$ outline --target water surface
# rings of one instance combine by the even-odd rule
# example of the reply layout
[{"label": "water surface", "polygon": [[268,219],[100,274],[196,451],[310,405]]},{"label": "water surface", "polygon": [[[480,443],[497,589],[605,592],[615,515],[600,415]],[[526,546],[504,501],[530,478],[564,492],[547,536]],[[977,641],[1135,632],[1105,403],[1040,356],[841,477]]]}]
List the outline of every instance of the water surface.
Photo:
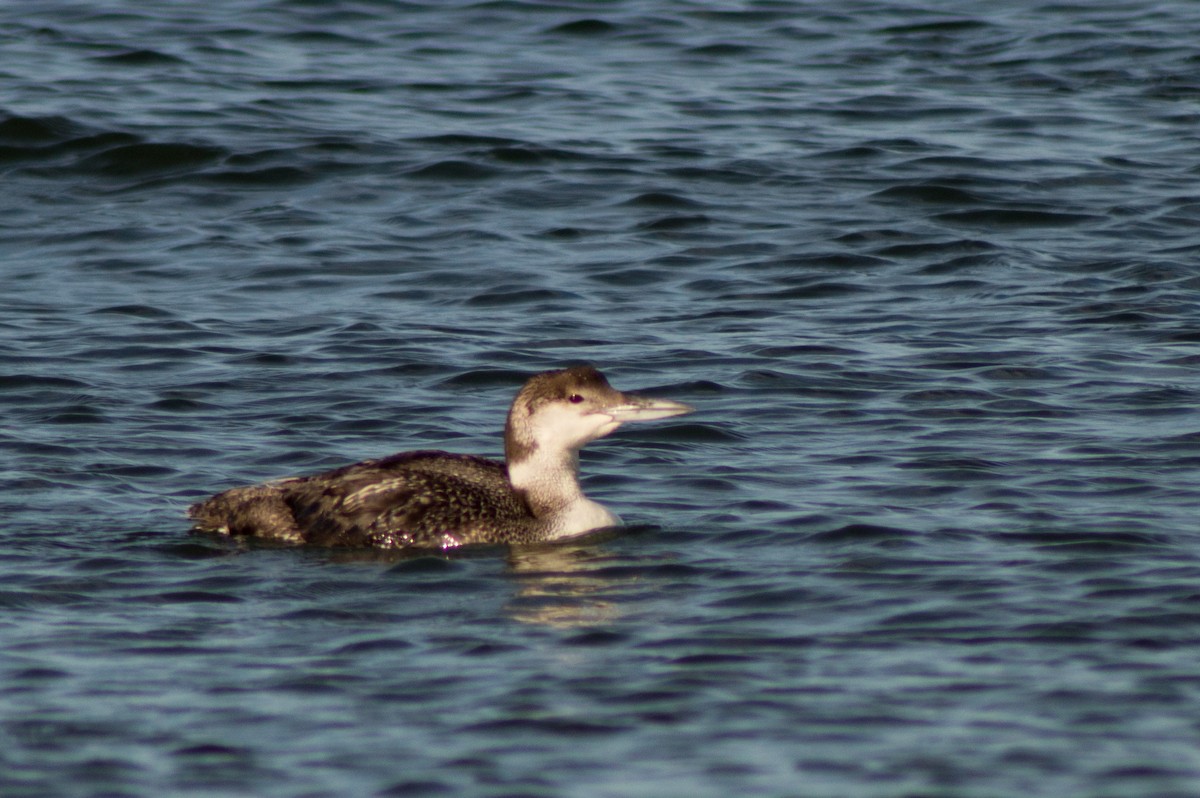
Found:
[{"label": "water surface", "polygon": [[[244,2],[85,5],[52,0],[0,9],[0,790],[7,796],[319,795],[820,796],[1190,796],[1200,791],[1200,537],[1200,388],[1199,8],[1189,3],[810,3]],[[622,389],[647,389],[698,406],[698,414],[623,431],[584,452],[586,487],[632,524],[625,532],[554,547],[411,557],[243,546],[186,534],[185,505],[224,487],[418,447],[496,455],[507,402],[528,373],[579,362],[595,363]]]}]

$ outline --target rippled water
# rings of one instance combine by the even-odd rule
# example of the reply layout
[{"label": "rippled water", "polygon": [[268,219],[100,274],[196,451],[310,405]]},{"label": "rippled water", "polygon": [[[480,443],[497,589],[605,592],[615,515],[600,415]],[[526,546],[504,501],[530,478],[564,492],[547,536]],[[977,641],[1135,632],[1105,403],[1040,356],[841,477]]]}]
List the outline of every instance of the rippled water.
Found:
[{"label": "rippled water", "polygon": [[[1156,3],[626,2],[45,3],[0,7],[0,789],[5,796],[322,795],[823,796],[1191,796],[1200,792],[1200,381],[1200,6],[1183,0]],[[648,388],[699,407],[697,415],[621,432],[584,452],[587,487],[633,524],[624,534],[540,549],[482,549],[451,558],[246,547],[186,534],[185,505],[226,486],[418,447],[497,455],[506,403],[527,373],[586,360],[604,369],[618,388]]]}]

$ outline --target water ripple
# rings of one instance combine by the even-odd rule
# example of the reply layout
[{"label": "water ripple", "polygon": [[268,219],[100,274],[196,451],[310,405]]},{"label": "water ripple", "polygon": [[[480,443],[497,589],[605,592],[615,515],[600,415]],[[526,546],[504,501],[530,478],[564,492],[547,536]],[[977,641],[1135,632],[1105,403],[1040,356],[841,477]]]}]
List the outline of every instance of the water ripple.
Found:
[{"label": "water ripple", "polygon": [[[702,5],[617,3],[114,4],[89,10],[50,0],[0,11],[5,96],[0,111],[0,303],[0,500],[5,648],[0,794],[81,795],[784,794],[801,782],[816,794],[1193,795],[1200,773],[1195,756],[1197,398],[1197,224],[1194,54],[1200,19],[1188,3],[923,7],[900,3]],[[528,372],[586,361],[602,366],[619,387],[653,389],[701,408],[685,422],[619,432],[582,453],[586,488],[629,521],[629,529],[559,546],[424,554],[302,551],[185,534],[184,506],[230,484],[311,471],[414,447],[498,455],[507,401]]]}]

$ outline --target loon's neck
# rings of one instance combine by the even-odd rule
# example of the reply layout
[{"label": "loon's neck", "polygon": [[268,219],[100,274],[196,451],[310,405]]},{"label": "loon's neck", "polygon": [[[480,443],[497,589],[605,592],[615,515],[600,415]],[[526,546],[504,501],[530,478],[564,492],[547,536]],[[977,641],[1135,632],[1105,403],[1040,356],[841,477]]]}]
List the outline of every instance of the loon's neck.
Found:
[{"label": "loon's neck", "polygon": [[620,524],[620,519],[613,513],[584,495],[578,479],[578,452],[574,450],[549,450],[537,447],[507,464],[509,479],[514,488],[523,493],[534,515],[547,526],[547,537],[551,539],[578,535],[593,529]]}]

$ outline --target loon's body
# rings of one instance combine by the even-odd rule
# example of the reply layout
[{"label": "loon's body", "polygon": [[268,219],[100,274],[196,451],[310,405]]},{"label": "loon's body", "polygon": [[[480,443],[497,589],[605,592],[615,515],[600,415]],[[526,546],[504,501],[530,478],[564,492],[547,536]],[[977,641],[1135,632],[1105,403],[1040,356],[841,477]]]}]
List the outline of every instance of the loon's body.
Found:
[{"label": "loon's body", "polygon": [[618,393],[594,367],[578,367],[536,375],[527,381],[512,404],[505,429],[505,462],[438,451],[415,451],[357,463],[317,475],[289,478],[225,491],[189,508],[195,530],[299,544],[342,546],[449,548],[475,543],[529,543],[566,538],[620,523],[620,519],[601,505],[585,497],[578,481],[578,450],[588,442],[611,433],[624,422],[665,418],[693,411],[687,404]]}]

